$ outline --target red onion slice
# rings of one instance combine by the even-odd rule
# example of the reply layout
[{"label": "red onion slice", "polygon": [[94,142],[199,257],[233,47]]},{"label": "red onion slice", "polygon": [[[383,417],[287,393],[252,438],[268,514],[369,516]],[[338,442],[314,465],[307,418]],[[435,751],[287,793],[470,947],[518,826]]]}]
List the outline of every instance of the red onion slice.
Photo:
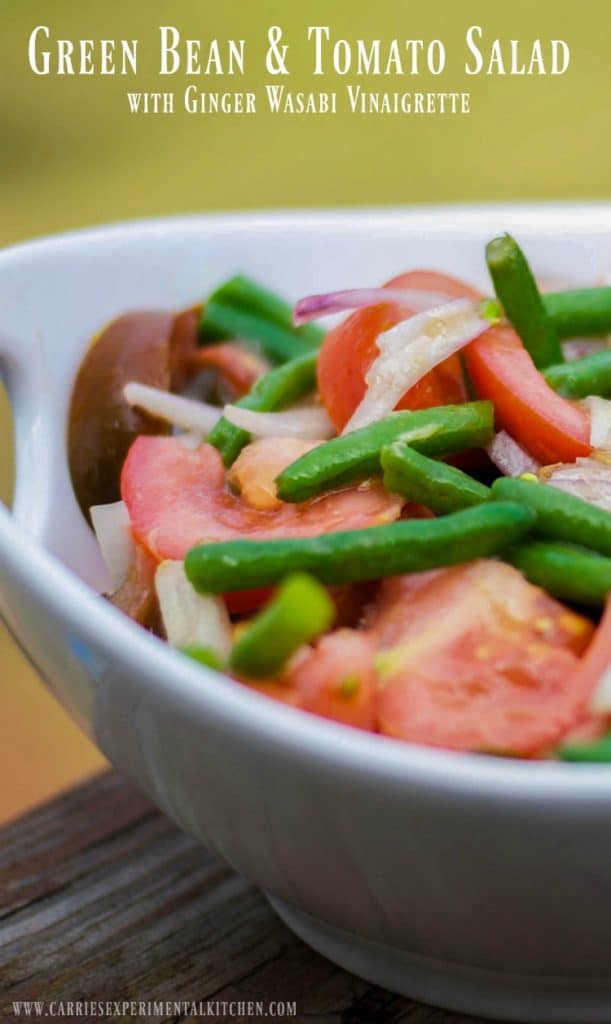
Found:
[{"label": "red onion slice", "polygon": [[449,297],[445,294],[413,289],[407,289],[366,288],[354,289],[311,295],[299,300],[295,306],[293,318],[295,325],[299,326],[311,320],[327,315],[384,303],[397,303],[411,313],[424,312],[449,301]]},{"label": "red onion slice", "polygon": [[540,475],[540,479],[548,485],[580,498],[596,506],[611,512],[611,453],[597,452],[587,458],[578,458],[575,463],[561,464],[545,468]]},{"label": "red onion slice", "polygon": [[526,473],[537,473],[541,465],[505,431],[499,431],[487,449],[488,456],[493,463],[505,476],[516,477]]}]

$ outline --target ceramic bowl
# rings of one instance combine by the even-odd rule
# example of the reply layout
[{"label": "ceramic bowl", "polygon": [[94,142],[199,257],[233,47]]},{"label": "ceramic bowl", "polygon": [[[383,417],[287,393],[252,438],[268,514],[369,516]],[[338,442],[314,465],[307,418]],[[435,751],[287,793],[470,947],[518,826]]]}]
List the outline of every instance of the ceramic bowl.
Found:
[{"label": "ceramic bowl", "polygon": [[376,283],[412,266],[434,267],[485,284],[484,242],[503,229],[518,234],[541,275],[589,284],[611,268],[611,205],[585,205],[241,214],[140,222],[57,236],[0,253],[0,359],[17,419],[17,489],[13,512],[0,508],[0,608],[9,628],[53,692],[111,760],[170,817],[261,887],[290,928],[321,952],[356,973],[419,1000],[504,1020],[572,1022],[611,1021],[611,771],[601,767],[522,762],[430,750],[359,732],[285,707],[190,662],[127,620],[94,592],[105,583],[96,549],[70,490],[65,451],[67,407],[73,378],[89,339],[110,317],[139,308],[179,308],[194,303],[225,276],[242,270],[294,298],[309,292]]}]

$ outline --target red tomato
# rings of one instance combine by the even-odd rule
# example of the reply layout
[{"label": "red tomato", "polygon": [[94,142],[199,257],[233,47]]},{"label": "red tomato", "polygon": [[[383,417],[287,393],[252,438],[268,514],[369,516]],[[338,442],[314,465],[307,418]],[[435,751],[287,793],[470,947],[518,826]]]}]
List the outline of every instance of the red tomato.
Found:
[{"label": "red tomato", "polygon": [[[413,311],[390,302],[361,309],[351,315],[340,325],[326,335],[318,362],[318,385],[321,397],[329,415],[337,430],[341,431],[366,393],[365,375],[378,353],[376,341],[379,334],[412,315]],[[397,409],[418,409],[464,401],[466,396],[460,363],[458,356],[453,356],[421,379],[398,403]],[[464,297],[465,287],[449,278],[426,271],[412,271],[392,279],[385,287],[396,289],[406,288],[442,292],[450,297]]]},{"label": "red tomato", "polygon": [[299,652],[290,664],[286,674],[286,682],[293,693],[298,694],[297,705],[307,711],[366,730],[373,730],[375,723],[375,707],[376,674],[374,665],[375,647],[373,640],[363,633],[350,629],[340,629],[320,639],[316,646]]},{"label": "red tomato", "polygon": [[223,595],[230,615],[247,615],[253,613],[261,608],[269,600],[273,593],[273,590],[269,588],[257,588],[249,590],[231,592]]},{"label": "red tomato", "polygon": [[135,621],[148,628],[153,629],[158,623],[158,607],[155,593],[154,582],[157,562],[144,547],[137,543],[135,550],[134,558],[125,579],[120,586],[110,597],[110,602]]},{"label": "red tomato", "polygon": [[256,380],[270,368],[265,361],[236,342],[224,342],[218,344],[202,346],[193,354],[191,363],[194,370],[210,368],[216,371],[222,381],[234,396],[240,397],[249,392]]},{"label": "red tomato", "polygon": [[169,345],[170,369],[170,389],[174,392],[182,392],[192,374],[192,362],[198,351],[198,327],[201,314],[201,307],[194,307],[177,314],[174,320]]},{"label": "red tomato", "polygon": [[516,333],[510,327],[498,326],[490,329],[467,346],[465,353],[468,370],[478,396],[494,401],[496,422],[542,463],[570,462],[591,452],[589,416],[583,408],[559,395],[550,387],[537,369]]},{"label": "red tomato", "polygon": [[485,560],[449,569],[401,577],[383,582],[368,628],[378,645],[379,690],[377,704],[379,730],[397,738],[444,748],[531,756],[557,743],[581,716],[593,686],[592,674],[581,672],[579,657],[592,637],[593,626],[526,581],[518,571],[501,563]]},{"label": "red tomato", "polygon": [[[195,450],[189,449],[176,437],[142,437],[138,438],[130,448],[121,474],[121,495],[126,504],[135,536],[158,559],[182,559],[188,550],[199,543],[231,540],[250,536],[258,538],[313,536],[334,531],[360,528],[392,521],[400,515],[402,501],[397,496],[389,495],[378,482],[346,488],[300,504],[279,503],[279,507],[264,509],[252,507],[227,488],[222,460],[217,450],[204,443]],[[275,437],[269,446],[277,467],[278,451],[284,440]],[[293,459],[292,446],[285,465]]]}]

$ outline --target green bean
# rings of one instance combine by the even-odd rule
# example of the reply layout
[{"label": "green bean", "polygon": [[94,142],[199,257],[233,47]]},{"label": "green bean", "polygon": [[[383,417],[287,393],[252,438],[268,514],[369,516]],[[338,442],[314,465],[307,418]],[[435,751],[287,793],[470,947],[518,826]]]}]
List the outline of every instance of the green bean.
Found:
[{"label": "green bean", "polygon": [[[259,316],[254,315],[248,311],[230,306],[213,299],[206,304],[202,319],[207,331],[213,328],[219,336],[242,338],[258,342],[262,353],[274,362],[281,363],[310,351],[313,347],[310,343],[293,332]],[[206,335],[201,333],[200,337],[207,341]]]},{"label": "green bean", "polygon": [[190,645],[185,647],[181,648],[183,654],[202,665],[206,667],[218,670],[223,668],[223,663],[217,652],[211,648],[199,645]]},{"label": "green bean", "polygon": [[485,446],[491,440],[493,431],[493,405],[488,402],[476,402],[455,406],[450,405],[426,410],[396,412],[373,424],[320,445],[291,464],[277,478],[278,495],[283,501],[300,502],[327,490],[380,473],[380,450],[400,438],[424,454],[432,456],[450,454],[468,447]]},{"label": "green bean", "polygon": [[611,397],[611,347],[573,361],[548,367],[543,373],[549,385],[565,397],[577,399],[586,397],[590,395],[598,395],[604,397]]},{"label": "green bean", "polygon": [[492,485],[492,497],[497,500],[522,502],[537,515],[536,533],[542,536],[587,548],[611,558],[611,513],[547,484],[519,479],[500,478]]},{"label": "green bean", "polygon": [[611,559],[569,544],[541,541],[533,541],[518,545],[506,553],[506,559],[517,568],[533,583],[541,587],[554,597],[594,607],[602,605],[611,591]]},{"label": "green bean", "polygon": [[316,325],[310,324],[297,328],[293,325],[292,307],[282,299],[248,278],[240,275],[227,281],[213,292],[204,306],[200,323],[200,339],[203,343],[227,336],[241,337],[257,341],[266,355],[274,361],[282,362],[319,347],[324,336],[324,331]]},{"label": "green bean", "polygon": [[[317,352],[310,352],[271,370],[256,382],[250,392],[236,403],[241,407],[262,412],[272,412],[287,406],[314,389],[316,381]],[[221,417],[206,440],[220,451],[226,466],[230,466],[235,460],[242,449],[250,440],[250,434]]]},{"label": "green bean", "polygon": [[490,489],[457,468],[423,455],[402,441],[398,441],[382,449],[380,456],[385,487],[388,491],[399,494],[411,501],[420,503],[439,515],[444,515],[485,501],[490,495]]},{"label": "green bean", "polygon": [[611,287],[598,287],[543,294],[542,298],[544,307],[560,338],[571,338],[583,336],[601,336],[611,332]]},{"label": "green bean", "polygon": [[534,515],[521,504],[490,502],[434,520],[404,520],[385,525],[350,531],[329,533],[310,538],[266,540],[240,540],[200,545],[188,552],[185,561],[185,572],[192,584],[201,592],[226,592],[274,585],[292,571],[310,572],[322,582],[337,584],[376,579],[406,572],[416,572],[495,555],[522,537],[534,522]]},{"label": "green bean", "polygon": [[274,598],[255,618],[235,644],[231,657],[231,665],[237,672],[254,677],[266,677],[275,675],[296,650],[330,628],[335,617],[335,607],[325,588],[315,579],[303,573],[295,573],[285,579]]},{"label": "green bean", "polygon": [[293,318],[293,306],[277,295],[246,276],[236,275],[218,288],[211,297],[235,308],[242,308],[265,319],[297,332],[299,336],[309,341],[312,347],[319,347],[326,333],[320,326],[310,323],[295,329]]},{"label": "green bean", "polygon": [[486,259],[497,295],[503,306],[507,317],[512,323],[537,367],[543,368],[553,363],[562,362],[563,356],[555,326],[548,316],[532,272],[522,251],[514,239],[507,234],[491,240],[486,247]]},{"label": "green bean", "polygon": [[582,763],[607,763],[611,762],[611,733],[609,733],[599,739],[588,743],[570,743],[562,746],[556,750],[557,756],[563,760],[571,762]]}]

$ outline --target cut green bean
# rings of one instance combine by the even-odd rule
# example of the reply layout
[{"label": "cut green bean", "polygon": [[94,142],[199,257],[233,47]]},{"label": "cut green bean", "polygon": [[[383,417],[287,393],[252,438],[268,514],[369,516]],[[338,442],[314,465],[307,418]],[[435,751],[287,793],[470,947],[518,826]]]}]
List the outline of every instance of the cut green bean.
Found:
[{"label": "cut green bean", "polygon": [[281,298],[244,276],[238,275],[224,283],[212,293],[204,306],[200,323],[200,340],[204,343],[223,337],[240,337],[258,341],[265,355],[277,362],[283,362],[319,347],[324,337],[324,331],[316,325],[308,324],[298,328],[293,325],[293,308]]},{"label": "cut green bean", "polygon": [[190,645],[185,647],[181,648],[183,654],[202,665],[206,667],[218,670],[224,668],[223,663],[217,652],[211,648],[198,645]]},{"label": "cut green bean", "polygon": [[307,574],[296,573],[286,578],[273,599],[255,618],[234,646],[231,657],[231,664],[234,670],[248,676],[265,678],[276,674],[295,651],[329,629],[335,617],[335,607],[325,588],[315,579]]},{"label": "cut green bean", "polygon": [[611,591],[611,559],[572,545],[557,542],[533,541],[520,544],[506,553],[506,560],[522,571],[529,581],[541,587],[556,598],[594,607],[602,606]]},{"label": "cut green bean", "polygon": [[545,379],[552,388],[567,398],[578,399],[596,395],[607,398],[611,397],[611,347],[573,361],[548,367],[544,372]]},{"label": "cut green bean", "polygon": [[273,362],[281,363],[312,350],[312,346],[307,340],[300,337],[295,333],[272,322],[247,311],[227,305],[216,300],[210,300],[205,307],[203,321],[209,326],[213,324],[218,336],[242,338],[258,342],[263,354]]},{"label": "cut green bean", "polygon": [[562,362],[563,357],[556,328],[548,316],[535,280],[524,254],[514,239],[507,234],[491,240],[486,247],[486,259],[497,295],[503,306],[507,317],[513,325],[538,368],[543,368],[552,364]]},{"label": "cut green bean", "polygon": [[403,520],[390,524],[351,531],[329,533],[311,538],[222,542],[201,545],[188,552],[185,561],[185,572],[192,584],[202,592],[224,592],[274,585],[292,571],[309,572],[324,583],[337,584],[376,579],[406,572],[417,572],[495,555],[520,539],[533,524],[535,517],[524,505],[490,502],[434,520]]},{"label": "cut green bean", "polygon": [[400,438],[420,452],[430,456],[442,456],[471,447],[484,447],[493,439],[493,405],[488,402],[474,402],[461,405],[414,411],[396,412],[373,424],[320,445],[291,464],[277,478],[278,495],[284,501],[301,502],[318,494],[356,480],[361,480],[381,472],[380,457],[381,448],[392,443]]},{"label": "cut green bean", "polygon": [[557,749],[556,753],[559,758],[566,761],[578,763],[611,763],[611,732],[597,740],[587,743],[573,743],[567,744]]},{"label": "cut green bean", "polygon": [[537,515],[536,533],[542,536],[590,549],[602,555],[611,557],[611,513],[550,485],[533,481],[500,477],[492,486],[492,497],[497,500],[522,502]]},{"label": "cut green bean", "polygon": [[388,491],[399,494],[407,499],[421,504],[437,514],[443,515],[481,503],[490,497],[490,489],[455,467],[428,457],[401,441],[397,441],[392,445],[382,448],[380,456],[385,487]]},{"label": "cut green bean", "polygon": [[[241,407],[261,412],[271,412],[279,410],[296,401],[314,389],[316,382],[317,352],[310,352],[271,370],[256,382],[250,392],[236,403]],[[226,466],[230,466],[235,460],[242,449],[250,440],[250,434],[222,417],[215,426],[208,437],[207,441],[219,450]]]},{"label": "cut green bean", "polygon": [[310,323],[296,329],[293,319],[293,306],[285,300],[244,275],[236,275],[215,290],[211,298],[236,308],[240,308],[298,333],[299,337],[306,339],[314,347],[319,347],[326,333],[320,326]]},{"label": "cut green bean", "polygon": [[543,294],[542,298],[544,307],[560,338],[572,338],[584,336],[599,336],[611,333],[611,287],[598,287]]}]

